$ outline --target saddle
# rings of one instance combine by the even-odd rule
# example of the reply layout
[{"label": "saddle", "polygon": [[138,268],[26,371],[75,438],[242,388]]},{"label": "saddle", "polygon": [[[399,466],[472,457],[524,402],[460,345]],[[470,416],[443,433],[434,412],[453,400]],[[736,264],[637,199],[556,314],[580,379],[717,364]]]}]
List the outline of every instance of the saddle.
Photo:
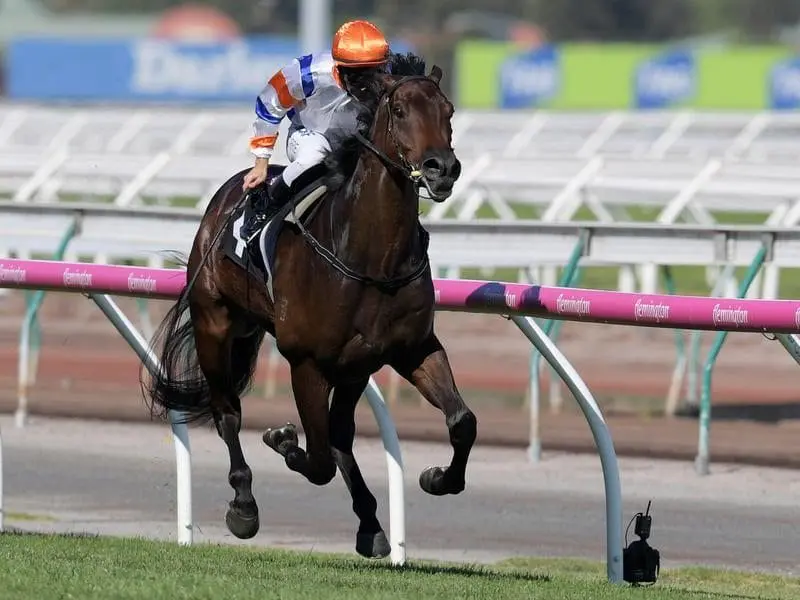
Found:
[{"label": "saddle", "polygon": [[[288,198],[284,203],[274,202],[268,192],[268,182],[250,191],[250,198],[239,208],[233,214],[229,225],[222,236],[221,244],[225,256],[239,267],[246,270],[254,277],[265,282],[272,299],[272,282],[278,237],[286,223],[294,223],[297,219],[304,225],[310,223],[319,205],[318,200],[322,198],[327,190],[324,181],[327,170],[323,164],[312,167],[298,177],[290,187]],[[264,206],[265,219],[249,243],[240,234],[244,224],[255,218],[254,205]],[[281,174],[285,165],[270,166],[268,181]]]}]

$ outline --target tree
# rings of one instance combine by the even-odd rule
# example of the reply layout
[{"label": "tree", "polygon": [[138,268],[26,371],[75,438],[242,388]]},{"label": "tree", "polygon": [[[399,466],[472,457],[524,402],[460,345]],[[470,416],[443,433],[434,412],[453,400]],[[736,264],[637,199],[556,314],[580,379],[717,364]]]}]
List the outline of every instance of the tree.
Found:
[{"label": "tree", "polygon": [[730,8],[734,21],[734,26],[740,30],[749,41],[771,41],[778,28],[796,25],[800,19],[800,4],[795,0],[729,0]]},{"label": "tree", "polygon": [[651,0],[538,0],[536,13],[553,40],[636,41],[659,41],[690,35],[694,30],[693,5],[691,0],[670,0],[666,2]]}]

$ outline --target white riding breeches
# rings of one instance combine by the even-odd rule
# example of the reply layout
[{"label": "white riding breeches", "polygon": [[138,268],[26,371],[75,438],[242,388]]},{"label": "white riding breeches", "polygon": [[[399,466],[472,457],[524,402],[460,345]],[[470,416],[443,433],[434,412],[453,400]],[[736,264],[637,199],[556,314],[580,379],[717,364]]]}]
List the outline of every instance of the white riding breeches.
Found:
[{"label": "white riding breeches", "polygon": [[287,139],[287,157],[289,162],[283,173],[283,180],[289,186],[296,178],[309,168],[322,162],[327,152],[331,150],[330,144],[323,134],[306,129],[298,129]]}]

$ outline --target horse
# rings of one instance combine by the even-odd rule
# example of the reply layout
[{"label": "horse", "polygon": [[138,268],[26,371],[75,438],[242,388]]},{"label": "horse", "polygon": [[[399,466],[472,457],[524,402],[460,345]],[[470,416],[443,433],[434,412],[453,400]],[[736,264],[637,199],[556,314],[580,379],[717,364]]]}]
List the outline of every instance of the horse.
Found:
[{"label": "horse", "polygon": [[251,384],[259,349],[266,333],[274,337],[277,349],[290,365],[292,391],[307,445],[301,449],[295,424],[265,430],[262,442],[283,457],[286,466],[319,487],[328,484],[339,470],[351,496],[353,510],[359,521],[355,551],[366,558],[385,558],[391,550],[376,513],[377,502],[363,478],[353,453],[356,407],[372,375],[386,364],[412,384],[429,403],[443,413],[453,453],[447,467],[431,466],[420,472],[419,486],[434,497],[460,493],[465,489],[466,467],[477,433],[477,419],[458,391],[445,349],[434,331],[435,295],[428,255],[428,233],[420,223],[419,194],[422,185],[435,202],[448,198],[462,169],[451,143],[453,106],[439,86],[443,71],[435,64],[427,75],[424,59],[411,55],[393,54],[387,72],[373,74],[355,96],[362,110],[359,128],[325,157],[323,179],[327,188],[311,217],[284,224],[277,237],[271,297],[263,281],[228,261],[216,240],[242,199],[243,169],[220,186],[209,202],[185,264],[188,284],[164,317],[153,336],[153,347],[160,347],[161,369],[139,377],[152,416],[164,417],[176,410],[184,423],[213,422],[230,455],[229,483],[235,492],[224,517],[229,531],[241,540],[253,537],[259,529],[258,507],[252,492],[252,474],[240,444],[243,394]]}]

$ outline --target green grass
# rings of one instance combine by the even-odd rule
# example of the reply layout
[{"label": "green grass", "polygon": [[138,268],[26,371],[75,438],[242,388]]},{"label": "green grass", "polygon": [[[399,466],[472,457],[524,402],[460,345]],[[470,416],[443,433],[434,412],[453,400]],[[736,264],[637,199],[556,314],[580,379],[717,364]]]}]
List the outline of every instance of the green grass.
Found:
[{"label": "green grass", "polygon": [[607,584],[603,564],[572,560],[546,559],[513,559],[491,567],[415,561],[396,569],[385,561],[377,562],[346,556],[201,544],[184,549],[173,543],[117,538],[14,534],[0,536],[0,598],[20,600],[93,599],[236,599],[270,598],[295,599],[476,599],[599,600],[632,599],[669,600],[683,598],[753,598],[781,600],[800,597],[800,580],[772,575],[739,573],[697,568],[664,570],[658,583],[649,589]]}]

